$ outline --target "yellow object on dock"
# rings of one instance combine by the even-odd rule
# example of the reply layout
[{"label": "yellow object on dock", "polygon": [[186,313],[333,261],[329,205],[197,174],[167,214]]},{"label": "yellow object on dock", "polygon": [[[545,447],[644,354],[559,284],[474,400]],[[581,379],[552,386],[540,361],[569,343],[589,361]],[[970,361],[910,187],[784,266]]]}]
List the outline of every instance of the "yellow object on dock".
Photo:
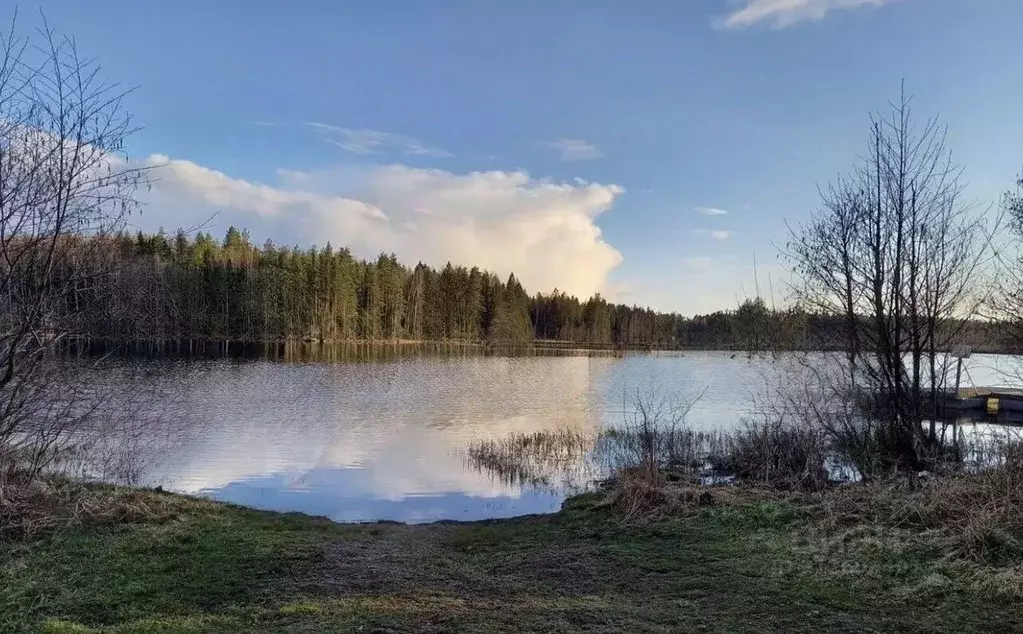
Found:
[{"label": "yellow object on dock", "polygon": [[996,397],[989,397],[986,402],[986,407],[988,415],[997,415],[999,411],[999,399]]}]

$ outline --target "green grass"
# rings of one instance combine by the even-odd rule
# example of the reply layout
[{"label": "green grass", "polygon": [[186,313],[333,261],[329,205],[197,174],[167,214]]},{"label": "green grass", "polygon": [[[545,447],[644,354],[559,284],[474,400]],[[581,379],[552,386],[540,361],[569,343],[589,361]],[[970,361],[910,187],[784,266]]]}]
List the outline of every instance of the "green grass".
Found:
[{"label": "green grass", "polygon": [[978,582],[976,572],[942,559],[925,541],[881,539],[866,532],[821,538],[805,510],[785,501],[709,507],[692,518],[644,523],[625,522],[614,510],[596,505],[593,496],[574,499],[559,514],[479,523],[408,526],[395,524],[339,525],[306,516],[265,513],[202,501],[182,502],[174,514],[146,522],[84,526],[0,544],[0,631],[81,632],[486,632],[509,631],[671,632],[682,631],[734,632],[903,631],[909,632],[1022,631],[1023,619],[1012,595]]}]

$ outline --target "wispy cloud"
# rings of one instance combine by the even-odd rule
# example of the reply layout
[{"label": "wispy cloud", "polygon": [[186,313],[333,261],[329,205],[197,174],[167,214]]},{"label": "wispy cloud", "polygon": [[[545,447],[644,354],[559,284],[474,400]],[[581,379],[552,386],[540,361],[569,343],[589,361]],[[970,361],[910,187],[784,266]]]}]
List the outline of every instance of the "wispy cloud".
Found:
[{"label": "wispy cloud", "polygon": [[718,240],[726,240],[732,237],[734,232],[731,230],[725,230],[719,229],[715,230],[703,229],[696,229],[695,232],[696,233],[708,236],[713,239]]},{"label": "wispy cloud", "polygon": [[559,140],[541,142],[540,145],[553,149],[559,152],[561,161],[575,161],[595,159],[602,156],[601,152],[592,144],[586,141],[579,139],[557,139]]},{"label": "wispy cloud", "polygon": [[368,155],[395,152],[410,156],[442,158],[453,156],[450,152],[405,135],[369,129],[351,129],[318,122],[307,122],[303,124],[323,137],[327,142],[336,145],[349,152],[362,155]]},{"label": "wispy cloud", "polygon": [[718,259],[713,257],[705,256],[692,256],[683,258],[682,263],[686,269],[700,273],[708,273],[713,272],[718,265]]},{"label": "wispy cloud", "polygon": [[721,216],[728,215],[728,211],[721,208],[696,206],[698,207],[693,208],[699,213],[706,216]]},{"label": "wispy cloud", "polygon": [[715,22],[718,27],[729,29],[741,29],[764,23],[768,24],[773,28],[781,29],[805,21],[822,19],[829,13],[835,10],[869,7],[878,7],[898,0],[741,0],[733,3],[739,6]]}]

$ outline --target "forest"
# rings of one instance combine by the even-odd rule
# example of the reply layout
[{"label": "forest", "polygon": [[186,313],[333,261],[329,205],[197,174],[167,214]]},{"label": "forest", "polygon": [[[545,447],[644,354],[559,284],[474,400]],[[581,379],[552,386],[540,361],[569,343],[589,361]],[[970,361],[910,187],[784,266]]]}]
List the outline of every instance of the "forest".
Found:
[{"label": "forest", "polygon": [[[733,310],[691,317],[609,302],[598,294],[584,300],[558,291],[529,293],[512,273],[506,280],[488,271],[449,264],[438,270],[421,263],[408,267],[391,254],[381,254],[374,262],[357,259],[347,248],[278,246],[269,240],[257,247],[246,231],[230,227],[221,241],[202,230],[193,236],[180,230],[174,235],[119,232],[105,236],[69,238],[62,246],[75,254],[61,259],[62,267],[88,268],[88,273],[67,269],[66,314],[73,315],[72,338],[121,343],[183,340],[243,342],[311,341],[330,342],[428,341],[508,345],[565,344],[599,348],[678,349],[831,349],[832,319],[791,309],[775,310],[759,298],[748,299]],[[999,338],[989,325],[977,323],[967,330],[989,346]]]},{"label": "forest", "polygon": [[267,342],[293,340],[333,342],[364,341],[444,341],[489,344],[530,344],[536,342],[567,342],[594,347],[685,348],[749,347],[750,323],[783,317],[755,299],[734,310],[693,317],[605,301],[599,294],[583,300],[556,290],[546,293],[529,293],[512,273],[505,280],[488,271],[449,264],[438,270],[421,263],[408,267],[391,254],[382,254],[374,261],[359,260],[347,249],[329,245],[319,248],[280,247],[269,240],[260,247],[253,244],[247,231],[230,227],[221,241],[202,231],[193,236],[179,230],[175,235],[119,232],[105,236],[69,238],[62,246],[77,255],[60,259],[64,267],[89,268],[89,273],[67,269],[66,277],[76,280],[66,294],[68,313],[74,315],[73,337],[112,341],[182,340]]}]

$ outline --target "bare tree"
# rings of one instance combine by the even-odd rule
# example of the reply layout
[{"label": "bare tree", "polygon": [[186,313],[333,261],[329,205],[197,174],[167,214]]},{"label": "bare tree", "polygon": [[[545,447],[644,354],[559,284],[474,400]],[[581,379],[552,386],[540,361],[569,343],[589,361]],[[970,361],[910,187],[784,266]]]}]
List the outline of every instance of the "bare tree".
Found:
[{"label": "bare tree", "polygon": [[75,327],[80,306],[79,296],[92,290],[109,272],[105,237],[122,227],[126,216],[136,207],[135,190],[145,179],[145,171],[131,165],[123,155],[123,143],[135,127],[122,105],[127,91],[101,80],[97,63],[81,57],[74,41],[56,34],[43,20],[43,27],[26,37],[18,36],[14,21],[6,34],[0,34],[0,498],[5,478],[15,473],[34,475],[51,461],[62,441],[72,438],[101,406],[103,397],[81,380],[82,366],[71,366],[52,353]]},{"label": "bare tree", "polygon": [[962,168],[953,163],[945,141],[945,130],[933,118],[917,128],[912,119],[911,99],[904,95],[885,113],[872,117],[867,153],[857,168],[822,192],[822,205],[807,223],[791,229],[786,255],[802,279],[794,294],[802,306],[835,325],[830,346],[842,354],[827,356],[828,369],[814,374],[832,395],[840,393],[855,404],[855,417],[844,405],[831,431],[862,449],[869,446],[887,454],[871,463],[878,468],[922,468],[935,459],[942,443],[934,418],[946,386],[947,352],[960,341],[969,319],[976,316],[987,295],[985,275],[991,252],[987,217],[963,200]]},{"label": "bare tree", "polygon": [[[1000,277],[997,292],[992,299],[991,306],[992,316],[1000,321],[1007,330],[1008,343],[1015,353],[1023,349],[1023,248],[1023,173],[1017,178],[1015,190],[1006,192],[1003,198],[1002,207],[1008,218],[1011,243],[1000,251]],[[1016,377],[1018,382],[1023,382],[1023,371],[1017,368]]]}]

